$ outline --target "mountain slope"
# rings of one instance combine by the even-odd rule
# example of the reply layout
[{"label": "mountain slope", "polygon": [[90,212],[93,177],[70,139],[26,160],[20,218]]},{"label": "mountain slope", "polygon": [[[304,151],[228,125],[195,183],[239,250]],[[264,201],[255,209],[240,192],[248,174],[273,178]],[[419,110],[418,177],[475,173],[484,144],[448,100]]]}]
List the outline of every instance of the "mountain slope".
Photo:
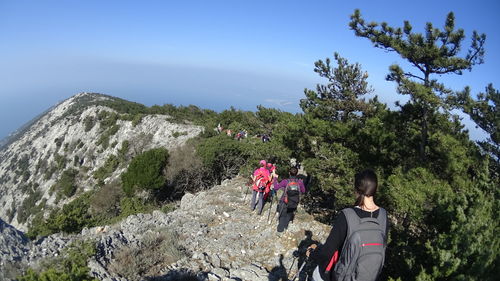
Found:
[{"label": "mountain slope", "polygon": [[[186,124],[170,123],[167,115],[146,115],[134,114],[134,108],[140,108],[144,106],[101,94],[81,93],[62,102],[42,116],[16,137],[14,141],[0,151],[0,218],[22,230],[26,230],[29,223],[36,215],[47,214],[50,209],[61,206],[70,201],[83,192],[95,189],[97,185],[111,181],[116,178],[123,172],[131,158],[145,150],[158,147],[170,149],[180,146],[188,140],[202,132],[202,127]],[[106,173],[96,173],[101,167],[105,166],[109,158],[116,160],[111,168],[106,167]],[[123,108],[122,112],[116,110]]]}]

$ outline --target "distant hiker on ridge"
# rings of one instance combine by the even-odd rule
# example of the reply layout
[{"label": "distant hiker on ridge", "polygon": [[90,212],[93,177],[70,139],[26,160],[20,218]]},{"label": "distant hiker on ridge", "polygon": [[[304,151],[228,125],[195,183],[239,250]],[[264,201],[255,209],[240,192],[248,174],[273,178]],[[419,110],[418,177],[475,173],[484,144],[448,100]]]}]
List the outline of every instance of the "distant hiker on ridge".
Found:
[{"label": "distant hiker on ridge", "polygon": [[387,215],[385,209],[376,205],[373,198],[377,190],[378,183],[376,174],[371,170],[366,170],[355,175],[355,182],[356,202],[354,207],[343,209],[334,221],[331,232],[322,247],[315,244],[310,246],[306,254],[312,258],[318,265],[312,275],[314,281],[346,280],[373,281],[377,279],[383,267],[387,239],[388,227]]},{"label": "distant hiker on ridge", "polygon": [[258,214],[260,215],[262,212],[264,201],[264,192],[268,183],[270,180],[270,174],[266,167],[266,161],[262,159],[259,163],[260,167],[254,171],[252,178],[253,183],[252,187],[253,193],[250,207],[252,211],[256,209],[256,205],[258,205]]},{"label": "distant hiker on ridge", "polygon": [[216,128],[218,134],[220,134],[223,130],[223,128],[219,122]]},{"label": "distant hiker on ridge", "polygon": [[293,220],[294,214],[298,206],[300,199],[300,193],[305,193],[305,187],[301,179],[297,179],[298,169],[292,166],[289,171],[289,178],[283,180],[279,183],[277,183],[277,175],[273,172],[275,176],[274,181],[274,190],[285,189],[279,203],[278,207],[279,217],[279,222],[277,228],[277,232],[283,232],[287,228],[290,221]]}]

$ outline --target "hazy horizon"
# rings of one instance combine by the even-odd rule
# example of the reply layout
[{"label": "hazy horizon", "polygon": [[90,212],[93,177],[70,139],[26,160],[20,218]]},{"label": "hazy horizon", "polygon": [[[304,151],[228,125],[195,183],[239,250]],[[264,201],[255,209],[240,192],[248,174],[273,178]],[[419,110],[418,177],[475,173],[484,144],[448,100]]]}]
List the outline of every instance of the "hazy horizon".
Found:
[{"label": "hazy horizon", "polygon": [[[435,76],[455,91],[470,85],[474,96],[490,83],[499,88],[500,82],[495,68],[500,64],[500,55],[494,51],[500,48],[500,33],[496,30],[499,20],[496,14],[500,7],[496,1],[480,1],[472,5],[467,1],[423,1],[401,5],[401,1],[386,1],[383,5],[359,0],[350,2],[318,1],[306,3],[302,1],[256,1],[241,3],[225,1],[187,1],[180,3],[168,3],[161,1],[150,1],[138,3],[125,1],[92,1],[65,3],[58,1],[21,1],[0,3],[0,33],[6,44],[0,45],[0,118],[7,121],[0,126],[0,138],[4,137],[55,104],[80,92],[96,92],[110,95],[147,105],[171,103],[177,105],[193,105],[218,111],[231,107],[254,111],[259,104],[292,112],[300,112],[299,104],[304,88],[314,89],[317,83],[327,83],[313,71],[315,61],[329,57],[338,52],[352,63],[358,62],[369,75],[369,81],[381,101],[393,108],[395,100],[404,101],[408,98],[396,93],[396,84],[384,80],[390,64],[397,63],[409,71],[415,71],[396,54],[374,48],[368,40],[356,37],[348,25],[350,16],[357,7],[368,21],[385,21],[394,26],[401,26],[404,20],[409,20],[415,31],[423,32],[425,23],[429,21],[439,28],[443,27],[448,11],[454,11],[456,19],[456,28],[464,28],[466,37],[462,47],[464,51],[469,47],[472,30],[487,34],[485,63],[462,75]],[[472,139],[484,138],[484,134],[465,118],[464,122],[469,130]]]}]

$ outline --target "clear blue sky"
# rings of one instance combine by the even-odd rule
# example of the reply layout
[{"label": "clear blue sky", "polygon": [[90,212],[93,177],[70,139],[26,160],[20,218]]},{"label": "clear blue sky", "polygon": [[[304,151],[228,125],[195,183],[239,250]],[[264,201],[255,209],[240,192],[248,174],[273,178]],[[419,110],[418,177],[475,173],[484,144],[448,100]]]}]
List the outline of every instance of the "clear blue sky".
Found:
[{"label": "clear blue sky", "polygon": [[[87,91],[104,93],[149,105],[170,103],[189,104],[219,110],[232,106],[253,111],[258,104],[295,112],[299,111],[298,102],[303,96],[303,88],[314,88],[315,84],[322,81],[313,71],[315,61],[329,57],[336,51],[352,62],[359,62],[370,75],[369,80],[381,100],[392,106],[395,100],[406,100],[396,93],[394,84],[384,80],[390,64],[404,62],[397,55],[374,48],[368,40],[356,37],[348,27],[349,17],[356,7],[368,21],[387,21],[390,25],[401,26],[404,20],[410,20],[415,30],[422,31],[427,20],[442,28],[448,11],[454,11],[456,18],[456,26],[465,29],[467,37],[464,48],[470,44],[470,36],[474,29],[487,34],[485,63],[459,77],[443,76],[441,80],[456,91],[470,84],[474,93],[482,91],[489,82],[500,88],[498,69],[500,61],[499,1],[332,1],[87,1],[0,1],[0,139],[54,104],[79,92]],[[477,137],[479,133],[471,132],[472,137]]]}]

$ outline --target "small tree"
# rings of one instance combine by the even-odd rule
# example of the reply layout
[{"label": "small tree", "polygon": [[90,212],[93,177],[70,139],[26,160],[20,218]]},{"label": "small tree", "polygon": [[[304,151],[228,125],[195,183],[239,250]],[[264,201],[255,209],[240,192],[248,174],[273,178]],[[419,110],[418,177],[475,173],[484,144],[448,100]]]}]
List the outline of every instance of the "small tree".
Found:
[{"label": "small tree", "polygon": [[364,112],[368,109],[368,105],[364,100],[360,100],[359,97],[372,92],[372,88],[367,83],[368,73],[362,71],[360,64],[352,64],[335,52],[334,57],[338,65],[335,69],[330,64],[330,59],[326,58],[325,63],[321,60],[315,62],[315,67],[314,71],[322,77],[327,78],[329,82],[327,85],[318,84],[315,91],[307,89],[304,90],[307,99],[300,100],[300,105],[303,111],[321,119],[346,122],[356,112]]},{"label": "small tree", "polygon": [[169,155],[167,149],[163,148],[155,148],[147,151],[135,157],[131,162],[126,172],[122,174],[123,190],[128,195],[132,195],[137,189],[156,190],[164,186],[166,180],[164,174],[164,170],[167,164]]},{"label": "small tree", "polygon": [[431,78],[431,75],[454,74],[461,75],[464,70],[471,70],[474,65],[483,63],[485,34],[479,34],[474,30],[471,45],[465,57],[460,57],[461,45],[465,37],[463,29],[455,30],[455,18],[453,12],[449,13],[443,30],[435,28],[429,21],[426,25],[425,34],[413,32],[409,21],[405,21],[403,27],[395,28],[384,22],[380,24],[374,22],[368,23],[362,18],[359,10],[355,10],[351,18],[350,26],[357,36],[364,37],[372,41],[375,47],[390,51],[396,52],[418,70],[417,74],[410,72],[406,72],[398,65],[390,65],[390,72],[387,77],[387,81],[395,81],[398,85],[398,93],[411,95],[411,101],[417,110],[420,123],[420,133],[421,137],[419,146],[421,161],[425,160],[426,148],[428,144],[428,132],[430,119],[433,114],[437,113],[439,109],[446,109],[450,106],[445,100],[452,92],[436,80]]}]

